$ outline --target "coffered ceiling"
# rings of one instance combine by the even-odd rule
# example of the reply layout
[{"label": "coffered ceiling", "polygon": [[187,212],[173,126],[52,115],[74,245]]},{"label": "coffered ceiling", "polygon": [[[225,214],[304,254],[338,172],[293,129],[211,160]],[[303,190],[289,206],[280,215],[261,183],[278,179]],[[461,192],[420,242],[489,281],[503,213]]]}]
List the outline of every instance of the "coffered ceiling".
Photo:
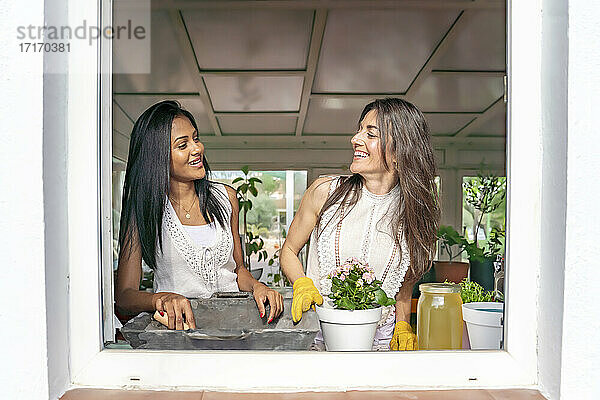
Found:
[{"label": "coffered ceiling", "polygon": [[505,51],[505,1],[482,0],[306,1],[297,0],[253,1],[228,1],[184,0],[153,3],[151,25],[151,74],[114,75],[113,84],[114,99],[113,124],[115,132],[126,141],[136,118],[150,105],[163,99],[177,99],[195,116],[202,135],[214,143],[224,136],[282,136],[297,144],[299,137],[324,137],[349,136],[355,129],[360,110],[372,99],[388,96],[398,96],[413,102],[425,112],[436,142],[447,143],[481,137],[500,143],[505,137],[504,77],[506,68]]}]

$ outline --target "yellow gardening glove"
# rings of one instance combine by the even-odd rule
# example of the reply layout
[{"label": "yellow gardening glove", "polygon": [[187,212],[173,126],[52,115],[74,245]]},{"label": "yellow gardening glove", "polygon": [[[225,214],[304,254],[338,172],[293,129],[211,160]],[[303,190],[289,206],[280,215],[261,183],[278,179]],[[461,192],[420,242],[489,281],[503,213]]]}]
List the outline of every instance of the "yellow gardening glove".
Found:
[{"label": "yellow gardening glove", "polygon": [[323,298],[320,294],[310,278],[306,277],[301,277],[294,282],[293,289],[293,295],[292,308],[291,310],[293,322],[298,322],[302,317],[303,312],[308,311],[313,303],[320,305],[323,303]]},{"label": "yellow gardening glove", "polygon": [[416,335],[412,331],[410,324],[404,321],[398,321],[395,325],[393,336],[390,342],[390,350],[396,351],[413,350],[418,350],[418,343]]}]

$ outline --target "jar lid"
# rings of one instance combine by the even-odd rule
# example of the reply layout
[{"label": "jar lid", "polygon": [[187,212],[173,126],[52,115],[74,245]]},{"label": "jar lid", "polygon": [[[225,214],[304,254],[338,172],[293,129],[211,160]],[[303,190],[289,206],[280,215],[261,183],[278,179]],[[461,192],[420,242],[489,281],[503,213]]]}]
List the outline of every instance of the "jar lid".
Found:
[{"label": "jar lid", "polygon": [[425,283],[419,285],[419,290],[424,293],[441,294],[445,294],[460,293],[461,289],[460,285],[453,283]]}]

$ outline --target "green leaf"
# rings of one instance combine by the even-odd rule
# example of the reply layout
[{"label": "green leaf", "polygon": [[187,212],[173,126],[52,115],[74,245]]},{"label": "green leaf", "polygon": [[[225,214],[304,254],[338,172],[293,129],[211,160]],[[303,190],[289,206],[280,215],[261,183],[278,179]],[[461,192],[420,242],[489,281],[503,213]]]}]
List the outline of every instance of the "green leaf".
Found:
[{"label": "green leaf", "polygon": [[333,277],[332,280],[332,284],[339,286],[343,285],[343,281],[342,281],[338,278],[337,277]]},{"label": "green leaf", "polygon": [[272,259],[271,258],[268,262],[268,265],[271,266],[274,264],[274,260]]},{"label": "green leaf", "polygon": [[262,181],[258,178],[254,177],[250,177],[248,181],[251,183],[258,183],[262,184]]},{"label": "green leaf", "polygon": [[235,178],[232,182],[232,184],[236,184],[235,183],[245,180],[241,177],[239,177]]},{"label": "green leaf", "polygon": [[451,246],[456,245],[464,245],[468,243],[466,239],[455,230],[452,226],[443,225],[439,227],[437,234],[438,238],[447,244]]},{"label": "green leaf", "polygon": [[241,170],[244,174],[244,175],[248,175],[249,170],[249,166],[247,165],[246,165],[242,167]]},{"label": "green leaf", "polygon": [[475,242],[473,243],[469,243],[469,244],[465,246],[465,251],[466,250],[470,260],[481,261],[484,259],[484,254],[482,249],[478,248],[476,243]]},{"label": "green leaf", "polygon": [[389,298],[384,291],[380,288],[375,292],[375,299],[376,303],[380,305],[385,306],[391,305],[396,303],[394,299]]},{"label": "green leaf", "polygon": [[338,303],[339,308],[350,310],[355,310],[356,308],[356,304],[347,298],[343,298],[339,300]]},{"label": "green leaf", "polygon": [[249,189],[250,193],[254,196],[257,197],[258,195],[258,191],[254,186],[250,186]]}]

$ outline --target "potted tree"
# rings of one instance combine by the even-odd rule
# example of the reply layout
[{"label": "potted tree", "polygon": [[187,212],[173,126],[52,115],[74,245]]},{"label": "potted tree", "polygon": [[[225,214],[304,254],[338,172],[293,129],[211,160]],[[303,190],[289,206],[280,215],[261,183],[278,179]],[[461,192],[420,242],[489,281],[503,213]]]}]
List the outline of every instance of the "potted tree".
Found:
[{"label": "potted tree", "polygon": [[466,181],[463,185],[466,203],[472,207],[471,211],[474,223],[474,238],[471,246],[465,248],[469,256],[470,266],[470,279],[480,284],[487,290],[493,290],[494,284],[494,263],[497,259],[498,255],[502,255],[503,250],[504,226],[498,226],[491,229],[486,246],[479,248],[478,237],[484,217],[490,215],[502,205],[506,195],[506,179],[492,174],[484,174],[480,172],[477,177]]},{"label": "potted tree", "polygon": [[[436,281],[441,282],[449,281],[457,284],[467,277],[469,267],[469,263],[458,261],[452,261],[466,250],[466,247],[470,245],[468,241],[452,227],[443,225],[439,227],[437,234],[440,245],[443,251],[448,257],[447,261],[438,260],[434,262]],[[452,249],[458,247],[455,253]]]},{"label": "potted tree", "polygon": [[252,270],[251,265],[251,257],[254,253],[258,255],[258,261],[267,260],[268,256],[267,252],[264,248],[264,240],[258,234],[254,234],[249,228],[247,217],[248,212],[252,209],[253,205],[251,197],[258,197],[258,185],[263,183],[258,177],[250,177],[249,167],[247,165],[240,168],[244,176],[233,179],[232,184],[239,183],[236,190],[243,221],[242,225],[243,229],[242,237],[242,241],[244,252],[244,263],[255,279],[259,279],[262,274],[262,268],[258,269]]},{"label": "potted tree", "polygon": [[485,290],[494,290],[494,281],[495,263],[500,259],[502,259],[504,246],[504,240],[505,234],[504,229],[492,228],[486,245],[481,248],[475,246],[471,246],[465,249],[469,255],[470,267],[470,279],[482,285]]},{"label": "potted tree", "polygon": [[503,338],[503,317],[504,305],[501,301],[503,300],[503,296],[500,292],[486,291],[482,286],[465,278],[460,284],[461,288],[461,292],[463,319],[466,325],[466,329],[471,349],[501,349]]},{"label": "potted tree", "polygon": [[371,351],[377,325],[382,315],[382,306],[389,306],[395,304],[395,300],[388,297],[381,287],[382,282],[375,279],[375,272],[366,264],[361,262],[355,258],[351,258],[332,272],[329,276],[332,282],[330,295],[324,299],[324,304],[315,307],[320,324],[327,351]]}]

